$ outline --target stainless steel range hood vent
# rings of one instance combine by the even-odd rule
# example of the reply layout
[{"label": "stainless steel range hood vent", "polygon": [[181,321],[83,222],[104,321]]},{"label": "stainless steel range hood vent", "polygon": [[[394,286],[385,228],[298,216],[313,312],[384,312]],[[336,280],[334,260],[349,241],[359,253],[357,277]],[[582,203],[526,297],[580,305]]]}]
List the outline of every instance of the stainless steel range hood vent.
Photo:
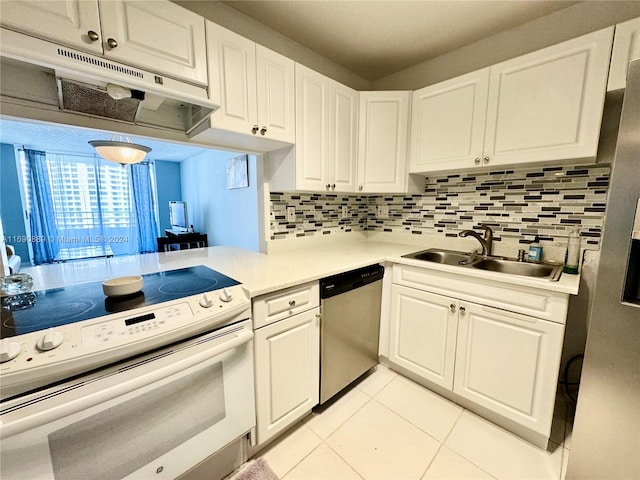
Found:
[{"label": "stainless steel range hood vent", "polygon": [[[220,106],[209,100],[206,87],[188,83],[159,74],[115,62],[2,28],[0,32],[0,100],[5,107],[28,108],[32,117],[42,112],[43,120],[49,119],[52,111],[68,114],[78,115],[189,134]],[[117,95],[112,95],[109,89],[116,90]]]},{"label": "stainless steel range hood vent", "polygon": [[135,123],[136,118],[141,101],[140,99],[130,98],[114,99],[107,92],[77,83],[62,79],[58,79],[59,106],[62,110],[81,113],[93,116],[107,118],[131,123]]}]

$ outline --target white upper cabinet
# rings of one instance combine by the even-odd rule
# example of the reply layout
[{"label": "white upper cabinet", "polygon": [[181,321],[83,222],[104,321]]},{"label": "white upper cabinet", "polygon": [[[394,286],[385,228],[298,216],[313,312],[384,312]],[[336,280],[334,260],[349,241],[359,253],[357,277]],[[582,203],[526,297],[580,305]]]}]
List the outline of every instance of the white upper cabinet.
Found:
[{"label": "white upper cabinet", "polygon": [[257,106],[259,133],[268,137],[277,140],[293,144],[295,140],[295,97],[294,93],[295,75],[295,62],[256,43]]},{"label": "white upper cabinet", "polygon": [[330,125],[330,149],[328,173],[328,182],[330,191],[354,192],[356,183],[358,119],[358,92],[332,80],[330,90],[330,117],[332,121]]},{"label": "white upper cabinet", "polygon": [[407,158],[409,110],[411,92],[405,91],[377,91],[373,92],[360,92],[360,105],[358,133],[358,191],[383,193],[406,192],[408,187]]},{"label": "white upper cabinet", "polygon": [[295,64],[295,71],[295,117],[296,131],[294,148],[283,149],[270,153],[268,161],[270,187],[272,191],[291,190],[302,190],[332,192],[354,192],[356,173],[358,92],[300,64]]},{"label": "white upper cabinet", "polygon": [[597,153],[613,34],[612,27],[492,66],[491,70],[485,139],[484,156],[489,158],[490,165],[497,165],[580,158],[595,158]]},{"label": "white upper cabinet", "polygon": [[251,130],[255,127],[257,132],[257,101],[255,43],[237,34],[211,22],[206,21],[209,61],[210,96],[213,101],[220,103],[221,108],[212,115],[212,124],[216,127],[251,134]]},{"label": "white upper cabinet", "polygon": [[221,104],[221,108],[211,116],[211,127],[293,144],[295,140],[294,105],[294,62],[235,33],[211,22],[206,21],[209,58],[210,97]]},{"label": "white upper cabinet", "polygon": [[111,58],[136,65],[147,66],[151,69],[171,76],[193,81],[207,86],[207,69],[204,18],[169,1],[133,1],[111,0],[99,2],[102,28],[102,39],[105,55]]},{"label": "white upper cabinet", "polygon": [[204,18],[169,1],[158,0],[154,2],[114,0],[105,1],[77,0],[60,1],[36,1],[2,2],[2,25],[68,46],[103,55],[110,59],[207,86],[207,72]]},{"label": "white upper cabinet", "polygon": [[[485,86],[486,69],[416,91],[412,131],[412,151],[410,172],[414,173],[481,166],[501,165],[596,157],[605,94],[613,32],[612,27],[497,64],[489,68],[488,91]],[[486,94],[486,107],[482,104]]]},{"label": "white upper cabinet", "polygon": [[615,31],[607,91],[611,91],[625,88],[629,62],[640,58],[640,17],[620,24],[615,27]]},{"label": "white upper cabinet", "polygon": [[0,21],[2,26],[31,34],[38,37],[56,40],[61,44],[99,54],[103,53],[102,47],[99,10],[97,1],[67,0],[54,1],[30,0],[3,0]]},{"label": "white upper cabinet", "polygon": [[482,161],[480,157],[483,150],[489,80],[489,68],[478,71],[418,90],[413,93],[413,100],[411,134],[411,162],[410,171],[416,172],[469,167]]},{"label": "white upper cabinet", "polygon": [[296,183],[295,188],[302,190],[330,190],[326,187],[330,182],[328,174],[330,149],[329,141],[330,121],[330,92],[331,80],[327,77],[296,63],[296,138],[295,161]]}]

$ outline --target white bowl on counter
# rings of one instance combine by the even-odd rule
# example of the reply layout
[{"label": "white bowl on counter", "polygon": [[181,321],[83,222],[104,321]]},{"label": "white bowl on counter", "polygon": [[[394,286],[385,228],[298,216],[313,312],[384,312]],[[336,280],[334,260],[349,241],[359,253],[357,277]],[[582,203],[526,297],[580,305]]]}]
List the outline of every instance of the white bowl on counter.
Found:
[{"label": "white bowl on counter", "polygon": [[102,283],[104,294],[110,297],[117,297],[131,295],[141,291],[143,286],[143,277],[138,275],[133,276],[128,276],[118,277],[107,280]]}]

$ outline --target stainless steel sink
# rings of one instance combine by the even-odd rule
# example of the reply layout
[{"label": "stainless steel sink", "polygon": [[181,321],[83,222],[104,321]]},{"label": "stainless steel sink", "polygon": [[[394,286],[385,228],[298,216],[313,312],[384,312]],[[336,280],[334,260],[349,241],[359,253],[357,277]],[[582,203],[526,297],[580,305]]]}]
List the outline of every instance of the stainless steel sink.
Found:
[{"label": "stainless steel sink", "polygon": [[470,258],[470,254],[462,252],[434,249],[429,249],[405,255],[402,257],[443,264],[452,265],[460,265],[460,262],[468,262]]},{"label": "stainless steel sink", "polygon": [[557,280],[561,272],[561,266],[557,266],[538,263],[532,263],[501,259],[483,258],[478,261],[473,263],[472,267],[478,269],[510,274],[523,276],[543,278],[548,277],[552,280]]},{"label": "stainless steel sink", "polygon": [[429,249],[405,255],[402,257],[418,260],[442,264],[458,266],[462,268],[470,268],[507,274],[546,279],[553,281],[557,281],[561,275],[562,269],[562,265],[554,265],[539,263],[522,262],[504,257],[477,256],[473,257],[470,253],[438,249]]}]

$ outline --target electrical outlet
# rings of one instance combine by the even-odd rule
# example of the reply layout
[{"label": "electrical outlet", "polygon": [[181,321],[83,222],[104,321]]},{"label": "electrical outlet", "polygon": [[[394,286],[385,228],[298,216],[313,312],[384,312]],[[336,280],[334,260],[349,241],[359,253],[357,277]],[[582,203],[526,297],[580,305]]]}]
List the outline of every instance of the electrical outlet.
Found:
[{"label": "electrical outlet", "polygon": [[291,206],[287,206],[289,207],[286,207],[287,217],[287,221],[290,222],[295,222],[296,218],[295,207]]},{"label": "electrical outlet", "polygon": [[382,219],[388,219],[389,217],[389,209],[388,205],[378,205],[377,208],[377,215],[376,213],[377,218]]},{"label": "electrical outlet", "polygon": [[341,219],[345,219],[349,217],[349,215],[348,206],[344,205],[341,208]]}]

